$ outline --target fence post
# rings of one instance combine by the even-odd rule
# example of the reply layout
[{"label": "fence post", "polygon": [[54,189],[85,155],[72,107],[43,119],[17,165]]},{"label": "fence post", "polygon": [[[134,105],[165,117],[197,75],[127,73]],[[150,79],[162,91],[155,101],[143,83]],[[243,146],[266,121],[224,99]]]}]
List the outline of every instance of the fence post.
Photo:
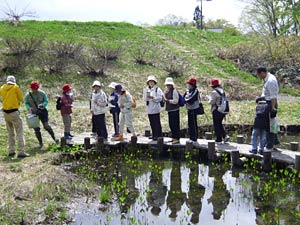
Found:
[{"label": "fence post", "polygon": [[216,156],[215,151],[215,141],[208,141],[208,160],[214,160]]},{"label": "fence post", "polygon": [[244,136],[242,135],[237,135],[237,143],[239,144],[243,144],[244,142]]},{"label": "fence post", "polygon": [[263,170],[267,172],[270,172],[272,169],[272,152],[270,151],[264,151],[263,154]]},{"label": "fence post", "polygon": [[90,139],[90,137],[85,137],[84,140],[84,149],[87,150],[91,148]]},{"label": "fence post", "polygon": [[290,142],[290,150],[293,151],[298,151],[299,145],[299,143],[297,142]]}]

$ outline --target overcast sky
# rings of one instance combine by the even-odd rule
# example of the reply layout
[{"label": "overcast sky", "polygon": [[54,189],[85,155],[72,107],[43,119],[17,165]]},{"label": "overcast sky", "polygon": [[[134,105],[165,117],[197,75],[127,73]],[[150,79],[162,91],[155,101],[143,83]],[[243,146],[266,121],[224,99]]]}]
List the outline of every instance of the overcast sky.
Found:
[{"label": "overcast sky", "polygon": [[[180,16],[192,21],[195,7],[201,3],[194,0],[0,0],[1,8],[6,5],[6,1],[12,8],[22,9],[28,5],[28,9],[32,10],[36,12],[39,20],[61,20],[84,21],[124,21],[136,24],[141,23],[147,23],[153,25],[160,19],[169,14]],[[203,0],[203,13],[206,19],[214,19],[223,18],[236,25],[238,24],[238,20],[244,5],[238,0],[215,0],[207,1]]]}]

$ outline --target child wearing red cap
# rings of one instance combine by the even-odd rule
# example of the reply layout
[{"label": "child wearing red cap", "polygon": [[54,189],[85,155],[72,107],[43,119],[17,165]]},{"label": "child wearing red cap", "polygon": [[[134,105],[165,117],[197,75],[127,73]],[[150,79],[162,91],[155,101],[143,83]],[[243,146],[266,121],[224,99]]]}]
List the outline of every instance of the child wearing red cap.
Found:
[{"label": "child wearing red cap", "polygon": [[[46,93],[42,90],[40,90],[40,85],[38,81],[33,81],[30,83],[30,87],[31,91],[26,94],[25,99],[25,105],[28,111],[29,109],[32,114],[37,114],[39,118],[42,123],[44,128],[50,135],[55,142],[58,143],[59,141],[55,136],[54,132],[52,128],[49,124],[48,109],[47,111],[48,99]],[[39,147],[41,148],[43,147],[43,143],[41,131],[39,127],[35,128],[34,127],[35,134],[39,142]]]},{"label": "child wearing red cap", "polygon": [[64,138],[66,139],[70,139],[74,136],[70,134],[72,119],[73,96],[73,95],[71,92],[72,88],[71,85],[67,84],[64,84],[62,88],[63,94],[62,92],[61,100],[62,106],[60,111],[61,111],[62,118],[64,125]]}]

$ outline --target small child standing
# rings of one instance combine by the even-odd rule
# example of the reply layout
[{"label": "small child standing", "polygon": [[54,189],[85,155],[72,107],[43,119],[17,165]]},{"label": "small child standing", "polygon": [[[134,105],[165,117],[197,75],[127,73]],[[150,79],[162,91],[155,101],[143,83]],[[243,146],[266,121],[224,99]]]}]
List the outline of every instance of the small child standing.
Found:
[{"label": "small child standing", "polygon": [[71,128],[72,118],[72,116],[73,98],[73,96],[71,92],[72,88],[69,84],[64,84],[62,89],[63,91],[63,93],[61,97],[61,104],[62,102],[61,111],[62,118],[64,125],[64,138],[66,139],[70,139],[74,136],[70,133]]},{"label": "small child standing", "polygon": [[109,86],[111,93],[108,100],[109,101],[110,113],[112,114],[114,127],[115,132],[113,136],[114,137],[120,136],[119,135],[119,119],[120,109],[118,105],[118,94],[115,88],[117,84],[118,83],[112,82],[109,85]]},{"label": "small child standing", "polygon": [[259,139],[259,154],[263,154],[264,148],[266,144],[266,137],[267,131],[269,128],[269,114],[268,105],[264,98],[263,97],[259,97],[255,99],[257,104],[256,109],[256,115],[254,121],[253,129],[251,139],[252,146],[252,150],[250,150],[250,154],[251,153],[257,154],[258,141],[258,137]]},{"label": "small child standing", "polygon": [[92,119],[95,123],[95,129],[98,137],[102,137],[107,140],[108,134],[106,126],[106,121],[105,116],[107,101],[107,97],[105,93],[102,89],[101,86],[102,86],[100,82],[96,80],[93,84],[92,86],[94,90],[92,97],[91,103],[91,107]]}]

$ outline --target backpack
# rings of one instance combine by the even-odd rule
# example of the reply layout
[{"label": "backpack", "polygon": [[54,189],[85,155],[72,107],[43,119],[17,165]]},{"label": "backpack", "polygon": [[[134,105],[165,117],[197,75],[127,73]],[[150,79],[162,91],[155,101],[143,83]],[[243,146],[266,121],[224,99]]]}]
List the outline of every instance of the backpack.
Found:
[{"label": "backpack", "polygon": [[[164,107],[165,103],[164,98],[162,98],[162,100],[160,102],[160,106],[163,107]],[[156,88],[156,92],[157,94],[158,87]]]},{"label": "backpack", "polygon": [[215,89],[215,90],[221,97],[220,104],[218,105],[217,103],[217,109],[220,113],[227,114],[229,113],[229,102],[225,94],[225,92],[222,94],[219,90]]},{"label": "backpack", "polygon": [[178,102],[180,107],[183,107],[185,104],[185,100],[183,96],[178,92],[179,97],[179,101]]},{"label": "backpack", "polygon": [[136,109],[135,108],[137,107],[137,102],[135,97],[133,95],[132,97],[132,102],[133,100],[132,108]]},{"label": "backpack", "polygon": [[61,110],[62,106],[61,97],[58,97],[56,101],[56,108],[57,110]]}]

